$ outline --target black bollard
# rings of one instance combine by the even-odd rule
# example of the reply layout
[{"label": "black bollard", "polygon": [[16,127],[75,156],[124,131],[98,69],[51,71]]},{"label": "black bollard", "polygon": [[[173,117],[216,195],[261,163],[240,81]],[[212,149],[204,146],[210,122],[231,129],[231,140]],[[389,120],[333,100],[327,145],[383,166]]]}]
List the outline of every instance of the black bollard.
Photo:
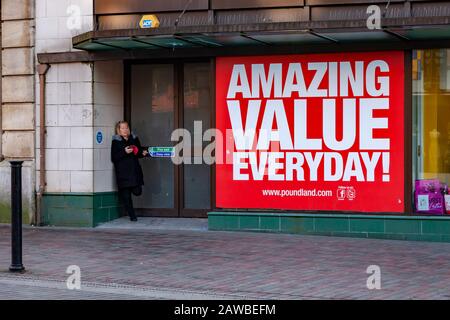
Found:
[{"label": "black bollard", "polygon": [[9,269],[12,272],[21,272],[25,270],[25,269],[22,263],[22,173],[21,173],[23,161],[11,161],[11,204],[12,216],[11,225],[12,253],[12,263]]}]

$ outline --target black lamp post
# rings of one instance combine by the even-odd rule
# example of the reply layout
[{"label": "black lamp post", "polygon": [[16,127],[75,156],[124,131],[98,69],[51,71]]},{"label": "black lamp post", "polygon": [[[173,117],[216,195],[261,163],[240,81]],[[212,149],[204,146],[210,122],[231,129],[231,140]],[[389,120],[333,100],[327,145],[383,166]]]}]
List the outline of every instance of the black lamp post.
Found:
[{"label": "black lamp post", "polygon": [[12,255],[12,261],[11,265],[9,269],[12,272],[21,272],[25,270],[25,269],[22,263],[22,171],[21,173],[23,161],[10,161],[11,165],[11,206],[12,214],[11,225]]}]

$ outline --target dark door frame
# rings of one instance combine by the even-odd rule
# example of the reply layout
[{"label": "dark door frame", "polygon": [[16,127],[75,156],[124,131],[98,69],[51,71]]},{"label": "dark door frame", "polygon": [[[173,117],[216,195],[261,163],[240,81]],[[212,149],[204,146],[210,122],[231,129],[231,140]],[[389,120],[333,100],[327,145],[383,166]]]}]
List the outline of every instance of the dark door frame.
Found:
[{"label": "dark door frame", "polygon": [[[174,67],[174,99],[175,103],[174,110],[174,129],[180,128],[184,128],[184,71],[183,71],[185,63],[202,62],[206,62],[210,64],[210,81],[211,85],[210,92],[210,123],[212,128],[214,128],[215,122],[215,114],[214,110],[215,102],[215,58],[187,58],[185,59],[165,59],[133,60],[124,60],[124,118],[132,127],[131,119],[132,105],[131,96],[131,69],[132,65],[149,64],[172,64]],[[210,184],[210,208],[198,209],[188,209],[184,208],[184,165],[174,165],[174,208],[162,208],[136,209],[138,215],[142,216],[181,217],[187,217],[206,218],[208,211],[215,207],[215,197],[214,193],[215,187],[215,165],[210,166],[211,173]]]}]

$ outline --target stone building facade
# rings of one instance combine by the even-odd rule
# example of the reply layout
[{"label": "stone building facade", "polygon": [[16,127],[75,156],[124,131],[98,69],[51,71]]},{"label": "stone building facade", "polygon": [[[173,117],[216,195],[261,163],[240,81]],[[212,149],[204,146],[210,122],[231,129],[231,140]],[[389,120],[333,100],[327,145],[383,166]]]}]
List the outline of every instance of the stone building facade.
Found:
[{"label": "stone building facade", "polygon": [[[0,154],[3,158],[24,160],[23,175],[23,205],[24,221],[29,224],[34,216],[35,200],[34,196],[35,172],[35,84],[35,8],[33,0],[21,0],[17,1],[1,0],[1,7],[1,95],[1,131],[2,136]],[[1,161],[0,166],[0,222],[9,222],[10,208],[10,169],[8,161]]]},{"label": "stone building facade", "polygon": [[[10,165],[8,160],[18,159],[23,160],[23,208],[24,222],[34,224],[59,223],[58,212],[75,210],[78,217],[74,220],[66,219],[70,225],[93,225],[92,212],[94,197],[103,216],[118,215],[112,164],[109,159],[109,143],[94,143],[94,132],[101,129],[105,134],[104,141],[110,141],[114,123],[123,117],[122,61],[64,63],[51,65],[46,74],[45,120],[46,140],[45,154],[46,160],[45,194],[51,206],[58,204],[54,210],[42,210],[42,216],[37,216],[38,209],[36,195],[39,191],[40,171],[40,93],[37,54],[79,51],[72,48],[72,37],[93,29],[93,0],[20,0],[2,0],[2,110],[1,114],[2,128],[1,153],[5,160],[0,163],[0,223],[10,221]],[[107,206],[108,201],[114,205]]]}]

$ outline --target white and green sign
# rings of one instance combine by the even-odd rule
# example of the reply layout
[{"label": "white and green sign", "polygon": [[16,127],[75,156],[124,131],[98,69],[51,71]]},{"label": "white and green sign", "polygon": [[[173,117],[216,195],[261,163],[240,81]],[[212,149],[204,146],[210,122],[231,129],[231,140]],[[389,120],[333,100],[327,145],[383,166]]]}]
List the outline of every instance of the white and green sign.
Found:
[{"label": "white and green sign", "polygon": [[173,147],[150,147],[149,146],[148,151],[151,157],[174,157],[175,153],[175,148]]}]

